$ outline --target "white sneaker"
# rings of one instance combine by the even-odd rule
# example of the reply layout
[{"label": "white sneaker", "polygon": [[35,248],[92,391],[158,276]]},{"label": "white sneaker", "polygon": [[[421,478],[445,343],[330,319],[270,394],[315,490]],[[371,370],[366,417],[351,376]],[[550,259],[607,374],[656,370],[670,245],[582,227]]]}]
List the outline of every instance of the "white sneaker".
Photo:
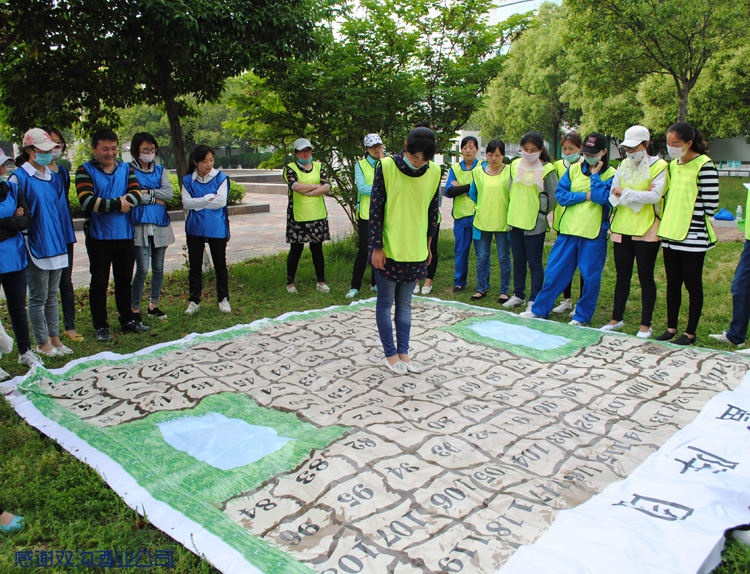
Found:
[{"label": "white sneaker", "polygon": [[735,345],[727,338],[727,334],[725,330],[722,334],[709,334],[709,337],[714,339],[722,343],[725,343]]},{"label": "white sneaker", "polygon": [[377,287],[378,286],[374,285],[370,287],[370,292],[377,293]]},{"label": "white sneaker", "polygon": [[43,351],[38,344],[35,349],[35,354],[39,355],[43,355],[49,357],[55,357],[62,356],[65,354],[56,347],[52,346],[52,349],[49,351]]},{"label": "white sneaker", "polygon": [[501,305],[505,308],[511,308],[519,306],[525,304],[525,300],[513,295],[510,299]]},{"label": "white sneaker", "polygon": [[405,363],[401,361],[398,361],[394,364],[392,366],[386,357],[384,361],[386,368],[396,375],[407,375],[408,371]]},{"label": "white sneaker", "polygon": [[574,317],[577,309],[577,305],[573,305],[572,309],[569,314],[569,317]]},{"label": "white sneaker", "polygon": [[428,286],[426,285],[422,287],[421,293],[424,295],[430,294],[432,290],[433,286],[431,285]]},{"label": "white sneaker", "polygon": [[526,307],[525,311],[531,311],[531,309],[534,303],[534,301],[529,301]]},{"label": "white sneaker", "polygon": [[44,366],[44,363],[40,356],[30,350],[22,355],[19,355],[18,364],[26,365],[31,368],[37,365]]},{"label": "white sneaker", "polygon": [[652,329],[650,327],[647,332],[642,332],[640,331],[636,333],[636,337],[643,339],[648,339],[651,337],[652,333]]},{"label": "white sneaker", "polygon": [[61,347],[54,347],[64,355],[67,354],[73,354],[74,352],[72,349],[64,345],[59,346]]},{"label": "white sneaker", "polygon": [[525,311],[520,313],[518,317],[527,318],[541,318],[541,317],[535,314],[529,309]]},{"label": "white sneaker", "polygon": [[0,381],[2,381],[10,377],[10,374],[8,373],[4,370],[0,368]]},{"label": "white sneaker", "polygon": [[316,283],[316,290],[320,292],[326,293],[330,292],[330,287],[325,284],[318,283],[317,285]]},{"label": "white sneaker", "polygon": [[405,362],[401,361],[406,367],[407,371],[411,373],[419,374],[423,372],[424,368],[422,364],[418,362],[414,361]]},{"label": "white sneaker", "polygon": [[349,290],[345,296],[348,299],[352,299],[356,297],[359,291],[356,289],[353,288]]},{"label": "white sneaker", "polygon": [[600,331],[611,332],[609,331],[614,331],[623,327],[624,325],[624,321],[620,321],[614,324],[606,324],[599,329]]},{"label": "white sneaker", "polygon": [[556,314],[571,310],[573,307],[572,303],[570,299],[564,299],[561,303],[553,308],[551,312]]},{"label": "white sneaker", "polygon": [[6,332],[1,323],[0,325],[0,353],[7,354],[11,352],[13,348],[14,341]]},{"label": "white sneaker", "polygon": [[585,325],[581,322],[577,320],[574,319],[568,322],[570,323],[567,324],[574,326],[581,326]]},{"label": "white sneaker", "polygon": [[293,285],[287,285],[287,292],[291,294],[295,294],[298,293],[295,286]]},{"label": "white sneaker", "polygon": [[227,298],[225,298],[217,305],[219,306],[219,310],[224,313],[231,313],[231,307]]},{"label": "white sneaker", "polygon": [[420,292],[420,286],[418,282],[417,281],[413,290],[413,294],[419,294]]},{"label": "white sneaker", "polygon": [[190,301],[185,313],[191,315],[195,313],[199,310],[200,306],[196,303],[192,301]]}]

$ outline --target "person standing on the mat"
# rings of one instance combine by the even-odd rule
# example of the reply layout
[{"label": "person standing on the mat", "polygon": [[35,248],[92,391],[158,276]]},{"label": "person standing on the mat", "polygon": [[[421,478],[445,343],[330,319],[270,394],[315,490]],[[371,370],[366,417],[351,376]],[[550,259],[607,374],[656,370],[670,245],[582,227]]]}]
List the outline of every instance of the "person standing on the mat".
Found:
[{"label": "person standing on the mat", "polygon": [[133,169],[129,164],[118,161],[119,145],[117,135],[110,129],[101,129],[95,133],[92,139],[93,159],[76,169],[75,182],[79,202],[87,217],[84,227],[87,251],[89,256],[91,277],[89,300],[93,324],[98,342],[110,342],[114,339],[108,330],[106,301],[111,267],[115,284],[115,297],[121,328],[124,333],[140,333],[151,329],[138,323],[131,309],[131,284],[135,262],[134,229],[128,211],[140,201],[140,188]]},{"label": "person standing on the mat", "polygon": [[287,276],[286,287],[288,293],[296,294],[295,278],[299,262],[305,243],[309,243],[317,279],[316,290],[323,293],[331,292],[325,280],[325,266],[323,250],[323,241],[330,240],[330,234],[324,197],[330,190],[326,172],[321,163],[312,160],[312,144],[308,139],[298,138],[294,143],[295,161],[287,165],[284,171],[284,177],[289,187],[288,196],[286,240],[291,246],[287,259]]},{"label": "person standing on the mat", "polygon": [[607,255],[607,234],[609,227],[609,197],[615,169],[608,165],[606,138],[603,134],[593,133],[585,137],[583,151],[585,163],[572,165],[557,185],[556,200],[565,208],[559,220],[557,229],[559,233],[548,259],[544,285],[530,309],[519,315],[523,317],[548,317],[558,295],[571,280],[577,267],[584,279],[584,287],[577,305],[575,315],[569,324],[578,326],[589,323],[595,311],[601,284],[601,278]]},{"label": "person standing on the mat", "polygon": [[[384,156],[382,138],[377,134],[372,133],[365,136],[364,141],[366,156],[355,164],[355,181],[357,189],[357,216],[358,250],[354,263],[350,288],[345,297],[351,299],[358,295],[367,266],[369,230],[369,209],[372,186],[374,179],[375,169],[378,163]],[[371,270],[371,291],[376,291],[374,271]]]},{"label": "person standing on the mat", "polygon": [[[370,205],[370,232],[369,247],[377,285],[376,321],[385,356],[385,366],[392,372],[399,375],[422,372],[423,367],[409,358],[409,348],[411,321],[411,301],[416,281],[425,277],[430,259],[430,245],[437,227],[439,189],[441,181],[441,170],[432,160],[436,150],[435,132],[422,126],[411,131],[407,137],[404,155],[384,158],[376,169]],[[394,344],[391,311],[395,301],[396,344]]]},{"label": "person standing on the mat", "polygon": [[453,199],[452,213],[454,220],[454,235],[455,239],[454,254],[454,292],[460,292],[464,290],[467,284],[469,252],[472,244],[473,224],[475,204],[468,194],[473,178],[472,172],[480,164],[476,158],[478,151],[478,140],[472,136],[462,138],[460,145],[462,160],[457,164],[452,165],[449,170],[444,192],[445,196]]}]

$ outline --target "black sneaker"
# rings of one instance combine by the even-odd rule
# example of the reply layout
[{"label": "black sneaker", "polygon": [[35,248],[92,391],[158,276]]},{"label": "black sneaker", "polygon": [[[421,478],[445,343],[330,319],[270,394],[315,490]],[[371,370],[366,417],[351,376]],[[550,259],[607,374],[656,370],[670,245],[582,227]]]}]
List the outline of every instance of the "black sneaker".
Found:
[{"label": "black sneaker", "polygon": [[148,315],[159,319],[163,320],[167,318],[167,314],[165,313],[157,307],[153,308],[155,309],[148,309]]},{"label": "black sneaker", "polygon": [[149,326],[145,326],[133,320],[125,324],[121,325],[122,333],[139,333],[148,331],[151,329]]},{"label": "black sneaker", "polygon": [[460,286],[455,286],[454,285],[453,290],[454,293],[458,293],[464,291],[464,287]]},{"label": "black sneaker", "polygon": [[676,330],[674,333],[669,331],[670,330],[666,330],[664,333],[656,337],[655,336],[655,340],[660,341],[670,341],[675,338],[676,334]]},{"label": "black sneaker", "polygon": [[132,315],[132,320],[140,324],[141,322],[142,324],[142,318],[140,312],[133,312]]},{"label": "black sneaker", "polygon": [[687,334],[684,333],[679,337],[670,342],[675,345],[685,346],[695,344],[697,337],[690,338]]},{"label": "black sneaker", "polygon": [[96,336],[98,341],[103,343],[110,342],[114,340],[107,327],[104,327],[96,330]]}]

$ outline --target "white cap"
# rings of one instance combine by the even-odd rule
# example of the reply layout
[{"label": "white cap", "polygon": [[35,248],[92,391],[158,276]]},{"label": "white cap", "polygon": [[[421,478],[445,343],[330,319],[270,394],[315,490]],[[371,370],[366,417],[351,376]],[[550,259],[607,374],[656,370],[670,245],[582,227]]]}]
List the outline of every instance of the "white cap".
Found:
[{"label": "white cap", "polygon": [[4,164],[8,161],[11,161],[12,159],[10,156],[9,158],[1,148],[0,151],[0,166]]},{"label": "white cap", "polygon": [[308,148],[312,149],[312,145],[310,141],[308,139],[304,138],[300,138],[294,141],[294,150],[296,151],[300,151],[305,149]]},{"label": "white cap", "polygon": [[23,137],[23,148],[33,146],[43,151],[49,151],[59,145],[53,141],[52,141],[48,133],[39,128],[32,128],[25,133]]},{"label": "white cap", "polygon": [[369,133],[371,134],[366,135],[364,139],[364,147],[369,148],[378,145],[382,145],[383,141],[379,135],[374,133]]},{"label": "white cap", "polygon": [[650,133],[647,127],[636,125],[626,130],[624,140],[621,142],[620,147],[628,147],[632,148],[636,147],[642,143],[650,141]]}]

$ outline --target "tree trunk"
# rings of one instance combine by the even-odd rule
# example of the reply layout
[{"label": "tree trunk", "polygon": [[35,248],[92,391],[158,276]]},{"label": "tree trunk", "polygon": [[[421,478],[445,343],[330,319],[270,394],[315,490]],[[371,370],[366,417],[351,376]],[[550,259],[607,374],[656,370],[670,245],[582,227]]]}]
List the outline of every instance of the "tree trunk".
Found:
[{"label": "tree trunk", "polygon": [[187,165],[185,155],[184,142],[180,119],[175,99],[171,76],[171,64],[165,59],[158,58],[159,74],[159,87],[170,128],[175,159],[178,180],[180,183],[187,173]]},{"label": "tree trunk", "polygon": [[677,121],[686,121],[687,117],[689,97],[690,91],[692,86],[684,82],[679,88],[679,104],[678,117]]}]

